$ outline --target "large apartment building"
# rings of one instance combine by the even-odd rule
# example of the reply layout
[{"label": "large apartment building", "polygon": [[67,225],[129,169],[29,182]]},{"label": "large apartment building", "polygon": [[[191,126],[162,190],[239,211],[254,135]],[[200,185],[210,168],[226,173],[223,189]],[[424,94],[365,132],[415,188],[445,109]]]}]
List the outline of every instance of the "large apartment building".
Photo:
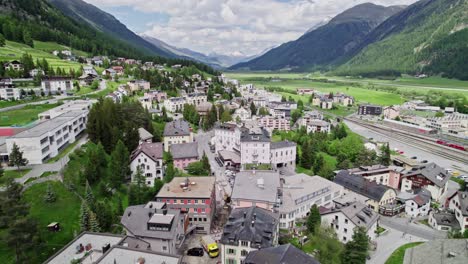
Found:
[{"label": "large apartment building", "polygon": [[51,77],[44,77],[42,80],[41,84],[41,88],[44,92],[44,93],[48,95],[53,94],[57,94],[74,90],[73,81],[71,77],[53,76],[49,76]]},{"label": "large apartment building", "polygon": [[63,113],[53,118],[41,122],[28,129],[6,139],[7,152],[10,154],[15,143],[23,153],[23,157],[29,161],[29,164],[41,164],[49,159],[58,155],[60,151],[68,145],[76,141],[79,136],[85,131],[88,117],[88,110],[81,110],[77,111],[71,111]]},{"label": "large apartment building", "polygon": [[179,119],[166,123],[163,134],[164,140],[163,139],[164,145],[164,151],[169,152],[171,145],[176,144],[190,143],[193,142],[193,133],[189,123],[185,120]]},{"label": "large apartment building", "polygon": [[163,146],[161,143],[141,142],[135,150],[131,153],[130,160],[130,168],[132,172],[132,181],[135,182],[136,181],[135,176],[139,168],[141,172],[145,179],[145,183],[150,187],[154,186],[155,179],[163,179],[164,175],[163,156]]}]

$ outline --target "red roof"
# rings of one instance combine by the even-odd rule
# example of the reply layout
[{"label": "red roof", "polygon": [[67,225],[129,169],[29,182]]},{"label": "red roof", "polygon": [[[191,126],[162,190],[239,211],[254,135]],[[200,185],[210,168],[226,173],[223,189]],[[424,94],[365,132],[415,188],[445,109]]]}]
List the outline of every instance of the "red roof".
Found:
[{"label": "red roof", "polygon": [[3,137],[8,136],[12,136],[16,133],[15,132],[13,128],[0,128],[0,136]]}]

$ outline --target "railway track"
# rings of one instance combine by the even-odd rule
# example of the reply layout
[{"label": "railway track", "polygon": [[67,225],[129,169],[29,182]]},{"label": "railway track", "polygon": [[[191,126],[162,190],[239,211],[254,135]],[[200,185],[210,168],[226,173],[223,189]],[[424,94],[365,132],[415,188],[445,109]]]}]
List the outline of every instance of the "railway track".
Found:
[{"label": "railway track", "polygon": [[386,127],[382,127],[378,125],[370,124],[363,121],[350,118],[345,118],[345,120],[366,128],[384,136],[389,137],[400,142],[407,144],[414,147],[425,151],[429,151],[433,154],[447,159],[463,163],[468,165],[468,152],[463,151],[451,148],[438,144],[431,139],[427,137],[419,135],[414,135],[404,131],[392,128]]}]

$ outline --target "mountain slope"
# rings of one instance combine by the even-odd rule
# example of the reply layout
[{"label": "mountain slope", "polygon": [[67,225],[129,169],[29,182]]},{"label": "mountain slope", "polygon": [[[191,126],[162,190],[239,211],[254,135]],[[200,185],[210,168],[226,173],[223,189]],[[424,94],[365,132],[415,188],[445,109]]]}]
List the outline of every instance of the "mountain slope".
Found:
[{"label": "mountain slope", "polygon": [[142,38],[130,30],[123,24],[113,16],[103,11],[96,7],[81,0],[48,0],[49,2],[68,16],[76,20],[85,22],[96,29],[128,43],[136,47],[144,50],[151,54],[172,58],[177,57],[176,55],[170,52],[152,44]]},{"label": "mountain slope", "polygon": [[297,40],[286,43],[268,52],[264,55],[248,62],[235,65],[230,69],[269,70],[294,69],[304,69],[314,67],[327,65],[340,58],[350,50],[359,44],[371,30],[392,15],[404,8],[400,6],[385,7],[369,3],[365,3],[351,8],[336,16],[325,25],[320,27],[305,34]]},{"label": "mountain slope", "polygon": [[443,73],[446,77],[455,77],[468,80],[468,65],[467,61],[468,47],[468,0],[422,0],[410,6],[403,11],[393,16],[381,24],[367,36],[363,42],[349,53],[349,61],[338,69],[336,73],[358,75],[377,75],[383,73],[404,73],[427,72],[433,74]]}]

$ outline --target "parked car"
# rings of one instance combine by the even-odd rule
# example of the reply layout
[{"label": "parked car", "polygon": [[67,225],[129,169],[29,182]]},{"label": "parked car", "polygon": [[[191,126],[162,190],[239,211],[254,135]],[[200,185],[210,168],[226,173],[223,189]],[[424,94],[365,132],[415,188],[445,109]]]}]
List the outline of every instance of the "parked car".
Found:
[{"label": "parked car", "polygon": [[187,251],[187,255],[190,256],[197,256],[201,257],[204,256],[204,252],[203,248],[199,247],[194,247],[196,248],[192,248]]},{"label": "parked car", "polygon": [[458,178],[462,179],[466,181],[468,178],[468,176],[466,175],[460,175]]}]

